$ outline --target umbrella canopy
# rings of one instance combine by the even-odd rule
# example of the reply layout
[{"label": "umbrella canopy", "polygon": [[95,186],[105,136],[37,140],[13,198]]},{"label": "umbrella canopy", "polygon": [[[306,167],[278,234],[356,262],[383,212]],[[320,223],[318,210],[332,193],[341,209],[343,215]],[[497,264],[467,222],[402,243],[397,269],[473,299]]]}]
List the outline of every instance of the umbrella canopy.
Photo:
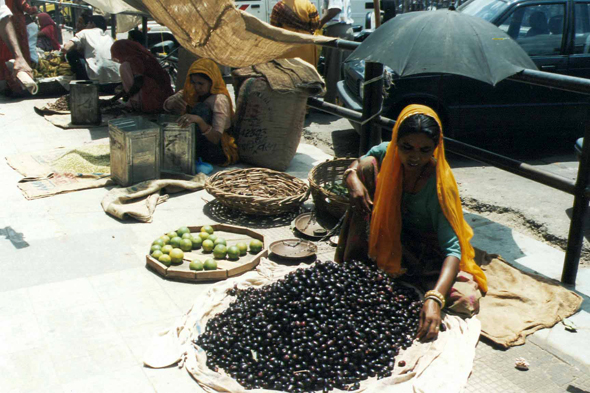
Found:
[{"label": "umbrella canopy", "polygon": [[494,85],[500,81],[525,69],[538,69],[524,50],[504,32],[494,25],[480,18],[454,11],[439,10],[433,11],[414,12],[397,16],[377,29],[351,54],[347,60],[362,60],[381,63],[389,67],[400,77],[418,74],[433,73],[444,73],[465,76]]}]

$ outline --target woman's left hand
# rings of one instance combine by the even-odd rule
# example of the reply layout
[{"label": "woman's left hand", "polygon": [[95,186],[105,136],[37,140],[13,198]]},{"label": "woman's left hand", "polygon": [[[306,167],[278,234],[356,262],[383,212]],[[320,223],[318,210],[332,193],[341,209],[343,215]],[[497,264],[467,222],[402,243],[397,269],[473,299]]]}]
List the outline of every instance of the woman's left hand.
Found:
[{"label": "woman's left hand", "polygon": [[178,119],[178,123],[180,127],[187,127],[191,124],[193,123],[197,123],[202,120],[200,116],[196,115],[187,114],[183,115]]},{"label": "woman's left hand", "polygon": [[431,299],[427,299],[422,308],[420,315],[420,322],[418,332],[416,337],[422,341],[428,341],[436,339],[438,335],[441,321],[441,308],[438,302]]}]

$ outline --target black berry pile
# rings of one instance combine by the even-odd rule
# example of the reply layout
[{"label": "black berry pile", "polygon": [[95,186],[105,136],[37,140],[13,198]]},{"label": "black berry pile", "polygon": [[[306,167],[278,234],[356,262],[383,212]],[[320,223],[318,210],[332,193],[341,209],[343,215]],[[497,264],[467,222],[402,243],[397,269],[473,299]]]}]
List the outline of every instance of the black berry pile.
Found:
[{"label": "black berry pile", "polygon": [[328,391],[334,388],[352,390],[359,389],[359,382],[370,377],[382,378],[391,375],[394,365],[394,358],[400,350],[410,346],[417,331],[422,304],[413,290],[399,284],[374,267],[355,261],[342,264],[320,261],[310,268],[296,270],[279,281],[259,289],[231,290],[229,294],[237,297],[230,307],[209,321],[206,330],[195,342],[207,352],[207,366],[213,370],[223,369],[247,389],[261,388],[292,392]]}]

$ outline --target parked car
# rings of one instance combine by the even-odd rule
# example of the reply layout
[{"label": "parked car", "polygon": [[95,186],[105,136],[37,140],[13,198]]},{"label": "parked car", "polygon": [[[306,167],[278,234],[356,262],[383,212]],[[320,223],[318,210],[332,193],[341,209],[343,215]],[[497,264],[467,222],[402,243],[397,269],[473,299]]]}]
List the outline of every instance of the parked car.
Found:
[{"label": "parked car", "polygon": [[[531,131],[536,135],[543,132],[580,134],[586,115],[587,96],[509,80],[505,80],[494,86],[460,76],[431,74],[399,78],[393,74],[383,108],[383,115],[395,119],[403,107],[412,103],[421,103],[433,107],[439,114],[444,124],[446,135],[457,138],[476,135],[492,138],[512,132],[524,132]],[[522,46],[540,70],[585,78],[590,77],[590,2],[578,0],[472,0],[459,7],[458,11],[483,18],[499,27]],[[341,102],[348,108],[361,110],[363,92],[361,88],[364,75],[364,61],[348,61],[343,66],[343,80],[338,83],[338,91]]]}]

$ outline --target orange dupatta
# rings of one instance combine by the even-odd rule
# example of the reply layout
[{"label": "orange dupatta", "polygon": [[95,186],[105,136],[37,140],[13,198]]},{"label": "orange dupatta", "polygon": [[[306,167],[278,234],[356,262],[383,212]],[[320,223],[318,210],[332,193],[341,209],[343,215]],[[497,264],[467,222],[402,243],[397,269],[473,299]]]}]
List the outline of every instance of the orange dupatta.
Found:
[{"label": "orange dupatta", "polygon": [[487,280],[484,273],[474,260],[475,251],[469,242],[473,235],[473,231],[464,219],[457,184],[450,167],[445,158],[442,125],[437,115],[431,108],[421,105],[409,105],[402,110],[393,129],[392,140],[388,147],[378,175],[374,201],[374,205],[370,227],[369,250],[369,257],[376,261],[378,266],[385,271],[394,275],[400,275],[405,272],[401,267],[402,246],[400,241],[402,226],[401,205],[403,186],[403,172],[397,149],[397,138],[399,126],[407,118],[413,115],[422,114],[434,118],[441,129],[440,141],[434,152],[434,157],[436,161],[436,183],[438,199],[442,210],[458,238],[461,248],[460,270],[472,274],[482,292],[487,292]]},{"label": "orange dupatta", "polygon": [[[201,73],[206,75],[211,79],[212,83],[210,94],[223,94],[228,98],[230,105],[230,112],[233,119],[234,111],[230,95],[217,64],[211,60],[206,58],[201,58],[194,62],[189,69],[183,89],[183,98],[188,106],[192,107],[197,104],[198,97],[190,79],[191,74]],[[236,142],[234,138],[226,132],[223,132],[221,140],[222,148],[227,160],[222,166],[226,166],[234,163],[238,161],[238,150]]]}]

